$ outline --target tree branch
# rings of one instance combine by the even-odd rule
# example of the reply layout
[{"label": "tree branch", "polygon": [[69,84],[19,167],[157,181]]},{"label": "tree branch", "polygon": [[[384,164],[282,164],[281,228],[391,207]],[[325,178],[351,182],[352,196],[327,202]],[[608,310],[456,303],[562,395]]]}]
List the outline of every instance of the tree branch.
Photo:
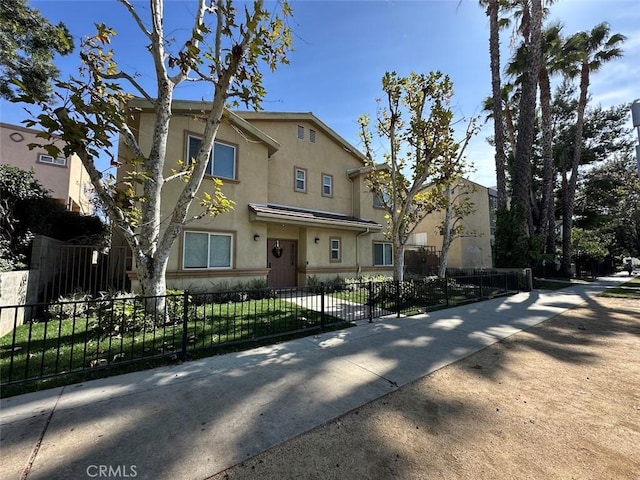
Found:
[{"label": "tree branch", "polygon": [[142,20],[137,13],[137,12],[131,3],[127,0],[117,0],[127,9],[134,19],[141,31],[150,39],[152,38],[152,33],[148,31]]}]

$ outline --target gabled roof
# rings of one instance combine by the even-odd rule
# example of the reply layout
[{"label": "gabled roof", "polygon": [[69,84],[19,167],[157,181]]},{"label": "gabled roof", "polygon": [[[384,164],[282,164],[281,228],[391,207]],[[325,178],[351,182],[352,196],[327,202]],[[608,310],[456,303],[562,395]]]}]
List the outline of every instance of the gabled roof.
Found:
[{"label": "gabled roof", "polygon": [[330,227],[349,230],[361,230],[378,231],[382,230],[382,225],[370,220],[332,212],[326,212],[299,208],[297,207],[273,204],[249,204],[248,207],[253,220],[268,221],[288,224]]},{"label": "gabled roof", "polygon": [[[223,118],[228,120],[232,124],[244,131],[247,134],[266,145],[270,156],[280,149],[280,144],[274,139],[262,131],[233,112],[225,109],[223,113]],[[172,105],[172,112],[175,114],[205,115],[211,103],[207,102],[186,100],[173,100]],[[129,101],[128,105],[132,107],[140,109],[143,111],[150,111],[154,108],[148,100],[141,98],[134,98]]]},{"label": "gabled roof", "polygon": [[343,147],[344,150],[350,153],[364,163],[368,160],[360,151],[322,121],[311,112],[267,112],[235,111],[237,115],[248,121],[255,120],[284,121],[306,121],[316,126],[317,128]]}]

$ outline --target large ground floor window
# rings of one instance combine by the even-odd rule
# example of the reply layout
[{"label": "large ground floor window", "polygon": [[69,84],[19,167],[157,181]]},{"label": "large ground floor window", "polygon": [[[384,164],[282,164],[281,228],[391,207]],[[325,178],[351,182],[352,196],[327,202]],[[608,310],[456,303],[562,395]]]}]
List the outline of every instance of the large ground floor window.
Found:
[{"label": "large ground floor window", "polygon": [[381,242],[374,242],[374,266],[393,266],[393,248],[391,243]]},{"label": "large ground floor window", "polygon": [[210,268],[215,269],[232,268],[232,259],[233,237],[231,234],[198,232],[185,232],[184,237],[184,247],[183,264],[185,269],[194,268]]}]

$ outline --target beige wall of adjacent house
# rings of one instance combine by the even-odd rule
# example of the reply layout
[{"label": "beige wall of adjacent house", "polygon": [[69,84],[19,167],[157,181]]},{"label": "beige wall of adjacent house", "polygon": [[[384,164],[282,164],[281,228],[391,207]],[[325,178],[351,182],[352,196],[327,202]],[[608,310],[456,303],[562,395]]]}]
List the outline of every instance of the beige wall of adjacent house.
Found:
[{"label": "beige wall of adjacent house", "polygon": [[70,209],[86,214],[91,214],[93,210],[90,201],[92,188],[88,174],[78,157],[74,155],[65,159],[65,166],[42,162],[40,155],[47,155],[45,148],[35,148],[30,151],[28,145],[32,143],[45,143],[44,139],[36,138],[37,130],[15,125],[0,123],[0,144],[2,145],[0,161],[27,171],[33,170],[37,179],[44,188],[50,191],[52,196]]},{"label": "beige wall of adjacent house", "polygon": [[[464,218],[462,222],[468,233],[454,240],[449,250],[448,259],[448,267],[455,268],[492,268],[488,188],[467,180],[463,180],[471,193],[467,195],[474,204],[475,212]],[[416,233],[426,233],[428,246],[435,246],[437,251],[442,249],[442,237],[439,232],[439,228],[444,218],[444,212],[437,212],[427,216],[415,230]]]}]

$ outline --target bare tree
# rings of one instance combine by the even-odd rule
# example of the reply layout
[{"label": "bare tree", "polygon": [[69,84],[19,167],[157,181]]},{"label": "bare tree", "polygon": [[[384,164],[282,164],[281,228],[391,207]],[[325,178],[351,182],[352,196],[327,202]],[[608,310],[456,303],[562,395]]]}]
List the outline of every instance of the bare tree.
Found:
[{"label": "bare tree", "polygon": [[475,119],[470,120],[462,140],[458,143],[454,138],[453,115],[450,105],[454,87],[448,76],[433,71],[429,75],[412,73],[407,77],[400,77],[394,72],[387,72],[382,79],[382,85],[386,98],[386,103],[378,109],[375,126],[376,135],[389,146],[381,162],[376,162],[372,143],[373,135],[369,127],[369,116],[360,116],[361,136],[369,163],[372,168],[367,178],[369,185],[387,211],[388,235],[393,245],[394,269],[394,279],[402,282],[404,273],[404,248],[410,235],[426,215],[444,206],[444,190],[460,170],[464,159],[463,153],[469,141],[476,132]]},{"label": "bare tree", "polygon": [[[264,94],[261,70],[267,68],[274,70],[280,63],[288,63],[287,54],[291,46],[291,35],[286,21],[293,13],[285,0],[272,4],[277,11],[268,11],[262,0],[242,4],[238,12],[232,0],[194,0],[194,14],[185,42],[175,42],[164,29],[166,13],[164,0],[149,0],[149,10],[140,9],[128,0],[119,0],[147,41],[146,50],[153,64],[154,90],[147,89],[139,81],[138,72],[121,70],[109,45],[116,32],[104,24],[97,26],[97,32],[83,42],[81,55],[85,76],[58,84],[58,105],[40,105],[44,112],[29,124],[44,127],[49,136],[56,135],[65,143],[64,154],[77,153],[88,171],[96,192],[113,224],[125,238],[132,250],[142,295],[163,295],[166,290],[165,272],[171,248],[187,223],[206,214],[217,215],[232,207],[232,202],[221,193],[219,180],[215,192],[199,192],[213,145],[226,105],[241,102],[250,107],[259,108]],[[165,178],[166,155],[175,87],[186,82],[203,82],[213,87],[208,109],[202,113],[204,131],[200,149],[192,163],[186,162],[182,170]],[[150,150],[143,150],[128,122],[133,112],[128,103],[134,95],[144,98],[153,108],[155,116]],[[126,173],[121,183],[103,178],[93,160],[111,147],[113,136],[119,136],[131,153],[131,159],[118,158],[115,162],[125,161],[129,165],[121,165]],[[169,219],[161,219],[162,188],[167,182],[183,179],[184,185],[176,201],[171,203]],[[201,205],[200,213],[194,216],[188,212],[195,200]],[[48,149],[55,155],[56,146],[48,145]],[[35,101],[25,95],[22,100]]]}]

